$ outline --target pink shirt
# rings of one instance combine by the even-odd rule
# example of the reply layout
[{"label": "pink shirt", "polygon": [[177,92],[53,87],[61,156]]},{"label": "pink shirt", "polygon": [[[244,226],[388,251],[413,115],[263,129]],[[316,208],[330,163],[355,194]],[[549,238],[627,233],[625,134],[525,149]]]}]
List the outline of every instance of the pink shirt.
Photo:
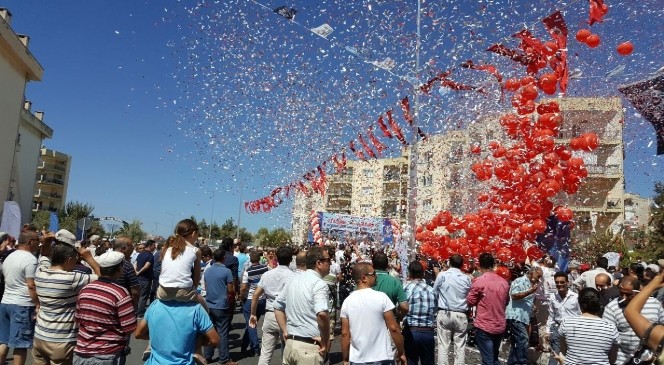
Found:
[{"label": "pink shirt", "polygon": [[473,326],[491,334],[500,334],[504,332],[506,328],[505,309],[509,301],[509,285],[507,281],[493,272],[486,272],[472,282],[471,288],[467,298],[467,302],[470,307],[477,306],[477,310]]}]

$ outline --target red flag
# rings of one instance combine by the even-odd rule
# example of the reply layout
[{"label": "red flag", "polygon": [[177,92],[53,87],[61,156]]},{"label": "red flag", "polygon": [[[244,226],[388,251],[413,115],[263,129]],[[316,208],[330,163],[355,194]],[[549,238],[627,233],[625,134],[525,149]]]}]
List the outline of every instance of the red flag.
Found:
[{"label": "red flag", "polygon": [[467,61],[461,64],[461,67],[489,72],[491,74],[495,77],[499,83],[502,82],[502,76],[498,71],[496,67],[496,66],[488,64],[481,64],[483,65],[474,64],[472,60],[467,60]]},{"label": "red flag", "polygon": [[393,138],[393,136],[390,132],[389,128],[385,125],[382,114],[378,119],[377,123],[378,123],[379,126],[385,137],[389,138]]},{"label": "red flag", "polygon": [[603,18],[608,12],[608,7],[603,0],[590,0],[589,15],[589,25],[593,25],[596,22],[603,22]]},{"label": "red flag", "polygon": [[392,111],[390,110],[386,112],[389,124],[396,137],[403,145],[407,145],[407,143],[403,134],[399,126],[392,116]]},{"label": "red flag", "polygon": [[376,154],[371,149],[366,142],[363,137],[359,132],[358,134],[358,139],[364,149],[364,150],[370,157],[375,159],[376,158]]},{"label": "red flag", "polygon": [[400,101],[400,103],[404,116],[405,120],[409,123],[408,124],[412,126],[413,122],[413,118],[410,114],[410,109],[409,100],[407,96]]},{"label": "red flag", "polygon": [[349,142],[349,147],[351,150],[351,151],[355,153],[359,160],[366,161],[366,157],[365,157],[363,152],[361,151],[356,150],[353,140]]},{"label": "red flag", "polygon": [[378,155],[381,155],[383,151],[388,148],[382,143],[381,143],[373,133],[373,127],[370,126],[368,130],[367,134],[373,145],[376,149]]},{"label": "red flag", "polygon": [[567,49],[568,29],[565,21],[560,11],[556,11],[542,20],[542,21],[549,33],[556,42],[559,50],[549,61],[550,66],[554,71],[559,81],[560,90],[565,94],[567,86],[569,73],[567,61]]}]

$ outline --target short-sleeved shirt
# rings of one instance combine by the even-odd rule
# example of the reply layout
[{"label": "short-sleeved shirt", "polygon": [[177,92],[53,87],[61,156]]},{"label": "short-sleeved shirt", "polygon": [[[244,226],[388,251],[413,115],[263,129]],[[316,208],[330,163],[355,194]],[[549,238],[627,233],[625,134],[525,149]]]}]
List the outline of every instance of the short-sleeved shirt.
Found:
[{"label": "short-sleeved shirt", "polygon": [[[614,299],[604,308],[603,319],[615,325],[620,335],[620,344],[616,364],[624,364],[636,350],[639,346],[640,340],[627,321],[623,313],[624,308],[619,305],[617,299]],[[640,314],[652,323],[664,323],[664,309],[661,304],[657,299],[651,297],[646,300]]]},{"label": "short-sleeved shirt", "polygon": [[118,284],[126,288],[131,294],[131,288],[135,287],[139,285],[135,272],[133,265],[129,261],[125,260],[123,262],[123,274],[118,281]]},{"label": "short-sleeved shirt", "polygon": [[532,285],[526,274],[513,281],[509,289],[510,300],[505,313],[506,319],[516,320],[516,321],[527,324],[530,323],[530,315],[534,303],[535,293],[530,294],[524,298],[517,300],[512,299],[511,296],[515,294],[526,292],[530,289]]},{"label": "short-sleeved shirt", "polygon": [[197,335],[203,335],[214,327],[209,316],[201,305],[195,302],[182,302],[174,301],[164,302],[156,299],[147,309],[144,319],[147,323],[150,336],[151,355],[145,364],[150,365],[159,365],[163,364],[176,365],[193,365],[192,356],[196,346]]},{"label": "short-sleeved shirt", "polygon": [[619,335],[615,325],[606,321],[601,318],[581,316],[564,319],[558,329],[559,334],[564,337],[567,345],[567,350],[565,362],[566,365],[610,365],[608,355],[612,346],[619,343]]},{"label": "short-sleeved shirt", "polygon": [[256,286],[263,289],[266,299],[266,311],[274,311],[274,301],[295,274],[288,266],[280,265],[272,270],[270,270],[261,276],[260,280]]},{"label": "short-sleeved shirt", "polygon": [[405,318],[405,320],[409,326],[424,327],[434,327],[434,314],[436,311],[436,296],[432,287],[426,284],[424,280],[420,279],[416,279],[405,285],[404,288],[408,298],[409,310]]},{"label": "short-sleeved shirt", "polygon": [[[243,271],[242,278],[242,284],[246,284],[249,286],[248,293],[248,299],[251,300],[256,289],[258,283],[263,275],[270,269],[265,265],[257,264],[255,265],[253,264]],[[264,300],[266,296],[262,295],[258,300]]]},{"label": "short-sleeved shirt", "polygon": [[22,306],[34,306],[28,291],[26,279],[34,278],[38,263],[37,259],[32,253],[22,250],[16,250],[7,256],[2,265],[2,270],[5,280],[5,290],[1,300],[2,304],[10,304]]},{"label": "short-sleeved shirt", "polygon": [[234,281],[231,270],[219,263],[215,263],[207,266],[204,275],[206,294],[206,302],[209,308],[214,309],[224,310],[229,308],[227,293],[227,285],[233,283]]},{"label": "short-sleeved shirt", "polygon": [[309,269],[299,274],[294,276],[274,302],[274,309],[285,312],[287,319],[287,331],[289,335],[295,335],[303,337],[316,337],[320,336],[317,320],[317,315],[319,312],[328,311],[329,301],[329,290],[327,285],[322,279],[320,274],[313,270]]},{"label": "short-sleeved shirt", "polygon": [[386,271],[379,270],[375,270],[376,274],[376,282],[373,288],[375,290],[385,293],[392,302],[392,303],[396,305],[399,303],[407,302],[407,297],[400,280],[392,276]]},{"label": "short-sleeved shirt", "polygon": [[179,288],[188,289],[193,288],[193,284],[192,273],[195,261],[198,260],[197,256],[198,248],[190,244],[187,244],[182,252],[174,258],[172,256],[172,248],[169,247],[164,254],[162,262],[161,271],[159,278],[159,284],[164,287],[171,288]]},{"label": "short-sleeved shirt", "polygon": [[35,277],[36,290],[40,303],[40,310],[37,316],[34,337],[49,342],[76,342],[78,328],[78,324],[75,320],[75,313],[77,297],[82,288],[98,278],[93,274],[89,275],[76,272],[69,272],[51,269],[51,262],[48,257],[42,256],[39,261],[39,265]]},{"label": "short-sleeved shirt", "polygon": [[153,254],[149,251],[145,250],[139,254],[136,260],[136,271],[140,271],[147,263],[150,263],[150,267],[142,272],[137,277],[142,280],[151,281],[154,275],[154,258]]},{"label": "short-sleeved shirt", "polygon": [[239,261],[237,257],[235,257],[231,251],[226,251],[226,253],[224,259],[224,264],[227,268],[231,270],[234,279],[238,279],[241,268],[239,265]]},{"label": "short-sleeved shirt", "polygon": [[240,277],[242,276],[245,269],[245,264],[249,261],[249,257],[250,256],[245,253],[240,253],[236,256],[238,260],[238,275],[236,276]]},{"label": "short-sleeved shirt", "polygon": [[353,291],[345,300],[340,311],[340,317],[348,319],[351,336],[351,341],[349,359],[351,363],[359,363],[378,362],[388,360],[393,360],[392,342],[385,323],[384,313],[394,310],[395,306],[384,293],[367,288]]},{"label": "short-sleeved shirt", "polygon": [[457,268],[452,267],[445,271],[440,272],[436,278],[433,289],[435,294],[437,295],[437,304],[439,308],[450,311],[463,312],[467,311],[468,307],[466,300],[466,298],[471,286],[471,282],[470,277]]},{"label": "short-sleeved shirt", "polygon": [[75,353],[84,355],[113,354],[120,352],[125,348],[127,339],[136,328],[137,324],[135,311],[132,304],[132,300],[127,289],[117,284],[114,280],[101,276],[97,281],[91,283],[82,289],[79,295],[76,306],[76,320],[79,324],[78,334]]},{"label": "short-sleeved shirt", "polygon": [[506,280],[501,277],[494,272],[486,272],[473,281],[467,299],[469,307],[477,306],[477,310],[474,322],[475,327],[491,334],[501,334],[506,330],[505,307],[509,299],[509,285]]}]

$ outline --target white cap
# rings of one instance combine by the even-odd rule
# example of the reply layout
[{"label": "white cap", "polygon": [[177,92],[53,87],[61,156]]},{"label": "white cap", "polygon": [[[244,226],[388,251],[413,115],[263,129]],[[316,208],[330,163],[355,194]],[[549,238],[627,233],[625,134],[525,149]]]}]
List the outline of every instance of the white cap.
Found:
[{"label": "white cap", "polygon": [[115,266],[119,264],[124,260],[125,256],[120,252],[110,251],[103,254],[96,258],[96,260],[100,267],[111,267]]},{"label": "white cap", "polygon": [[94,235],[89,238],[90,243],[91,242],[95,242],[99,240],[100,238],[100,236],[98,235]]},{"label": "white cap", "polygon": [[64,229],[62,229],[55,233],[55,239],[56,241],[68,244],[71,246],[75,247],[76,245],[76,236],[70,232]]},{"label": "white cap", "polygon": [[646,267],[649,268],[655,273],[659,273],[660,269],[659,265],[657,264],[650,264]]}]

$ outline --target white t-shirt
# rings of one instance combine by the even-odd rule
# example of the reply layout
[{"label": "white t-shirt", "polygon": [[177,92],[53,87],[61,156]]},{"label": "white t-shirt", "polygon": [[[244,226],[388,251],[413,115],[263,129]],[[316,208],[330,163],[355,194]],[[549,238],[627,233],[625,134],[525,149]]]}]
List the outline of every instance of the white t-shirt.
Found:
[{"label": "white t-shirt", "polygon": [[364,363],[395,359],[391,339],[384,318],[384,313],[391,311],[396,307],[385,293],[366,288],[354,291],[347,297],[342,306],[340,316],[348,319],[351,335],[351,342],[349,358],[350,362]]},{"label": "white t-shirt", "polygon": [[5,280],[5,291],[2,298],[2,303],[23,306],[34,306],[28,291],[26,279],[35,277],[35,273],[38,265],[38,261],[34,255],[29,252],[21,250],[16,250],[7,256],[3,264],[2,269]]},{"label": "white t-shirt", "polygon": [[159,278],[159,284],[164,287],[171,288],[180,288],[189,289],[193,287],[192,273],[194,264],[197,259],[198,248],[188,244],[185,248],[184,252],[174,259],[172,259],[172,248],[168,248],[163,257],[161,271]]}]

